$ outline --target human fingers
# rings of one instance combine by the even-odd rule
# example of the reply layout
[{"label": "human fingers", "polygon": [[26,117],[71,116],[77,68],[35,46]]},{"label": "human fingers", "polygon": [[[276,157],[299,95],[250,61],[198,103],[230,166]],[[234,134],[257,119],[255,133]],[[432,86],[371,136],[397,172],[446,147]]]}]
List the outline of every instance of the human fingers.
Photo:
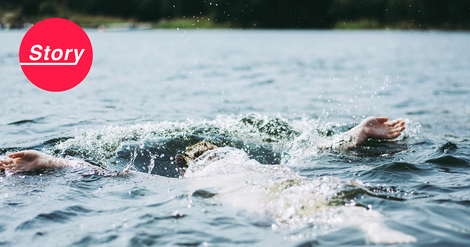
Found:
[{"label": "human fingers", "polygon": [[392,132],[394,133],[389,133],[388,136],[388,138],[392,139],[397,137],[401,135],[401,132]]},{"label": "human fingers", "polygon": [[23,157],[26,153],[26,151],[21,151],[19,152],[13,153],[8,156],[8,157],[13,158],[19,158]]},{"label": "human fingers", "polygon": [[404,130],[405,129],[407,128],[403,125],[399,124],[398,124],[392,128],[396,131],[400,131],[400,132]]},{"label": "human fingers", "polygon": [[376,120],[380,123],[384,123],[388,121],[388,118],[386,117],[376,117]]},{"label": "human fingers", "polygon": [[9,159],[7,160],[0,160],[0,170],[1,168],[1,167],[5,167],[11,165],[13,162],[13,160]]},{"label": "human fingers", "polygon": [[401,135],[401,132],[406,128],[403,126],[396,126],[398,127],[390,128],[388,132],[388,137],[391,138],[395,138]]},{"label": "human fingers", "polygon": [[397,119],[399,120],[395,120],[397,121],[396,125],[400,126],[404,126],[405,125],[405,121],[404,121],[400,119]]},{"label": "human fingers", "polygon": [[387,123],[386,124],[390,127],[398,126],[402,126],[406,123],[404,121],[400,119],[396,119],[396,120],[391,121]]},{"label": "human fingers", "polygon": [[17,166],[16,165],[13,161],[7,163],[5,162],[1,164],[0,165],[0,170],[11,171],[15,171]]},{"label": "human fingers", "polygon": [[398,125],[391,127],[388,128],[388,133],[402,132],[405,128],[405,126],[396,126]]},{"label": "human fingers", "polygon": [[387,122],[386,124],[389,126],[393,126],[397,124],[398,123],[398,119],[395,119],[395,120]]}]

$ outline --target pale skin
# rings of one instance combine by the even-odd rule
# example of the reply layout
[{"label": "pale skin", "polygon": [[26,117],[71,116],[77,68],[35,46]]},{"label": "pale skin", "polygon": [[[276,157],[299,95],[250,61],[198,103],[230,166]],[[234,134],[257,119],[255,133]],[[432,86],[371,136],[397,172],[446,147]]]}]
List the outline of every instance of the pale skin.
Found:
[{"label": "pale skin", "polygon": [[71,165],[69,160],[62,158],[56,158],[50,155],[33,150],[26,150],[18,152],[8,155],[9,159],[0,161],[0,170],[3,170],[11,172],[18,172],[31,171],[45,168],[49,168],[58,169],[67,167]]},{"label": "pale skin", "polygon": [[[346,148],[352,148],[370,138],[379,139],[393,139],[401,135],[401,133],[405,128],[405,122],[399,119],[388,122],[388,118],[384,117],[368,117],[362,121],[359,125],[344,133],[351,136],[351,142],[347,144]],[[37,170],[45,168],[59,169],[71,166],[73,165],[70,160],[63,158],[56,158],[50,155],[33,150],[25,150],[8,155],[9,159],[4,160],[0,160],[0,170],[4,170],[8,172],[20,172]]]},{"label": "pale skin", "polygon": [[401,135],[401,133],[405,128],[405,123],[403,120],[399,119],[388,122],[388,118],[384,117],[369,117],[365,119],[358,125],[345,133],[350,135],[352,137],[352,141],[348,144],[347,148],[352,148],[367,140],[368,138],[379,139],[393,139]]}]

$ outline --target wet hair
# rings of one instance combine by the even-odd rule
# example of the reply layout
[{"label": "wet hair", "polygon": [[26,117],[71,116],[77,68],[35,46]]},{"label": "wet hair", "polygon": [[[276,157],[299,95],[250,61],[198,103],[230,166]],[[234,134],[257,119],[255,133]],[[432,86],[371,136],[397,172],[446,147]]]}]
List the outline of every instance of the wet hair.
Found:
[{"label": "wet hair", "polygon": [[180,168],[187,168],[190,161],[193,161],[206,152],[206,151],[215,149],[218,147],[208,142],[199,142],[187,148],[186,149],[182,154],[179,154],[175,156],[175,162],[179,169]]},{"label": "wet hair", "polygon": [[175,163],[178,168],[184,168],[188,167],[187,163],[182,154],[177,154],[175,157]]}]

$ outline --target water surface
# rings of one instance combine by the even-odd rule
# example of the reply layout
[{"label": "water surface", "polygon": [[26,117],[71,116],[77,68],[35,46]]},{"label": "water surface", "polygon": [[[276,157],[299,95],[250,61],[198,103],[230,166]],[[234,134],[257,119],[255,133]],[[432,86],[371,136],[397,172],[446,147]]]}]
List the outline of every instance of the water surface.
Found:
[{"label": "water surface", "polygon": [[[1,31],[0,64],[1,98],[0,143],[3,154],[27,148],[39,150],[58,156],[78,157],[112,171],[121,171],[128,165],[137,172],[127,177],[106,177],[91,175],[80,169],[26,173],[0,177],[0,243],[6,246],[72,246],[262,246],[363,245],[371,243],[354,223],[340,223],[351,219],[343,208],[352,208],[380,214],[381,225],[417,238],[411,246],[466,246],[470,238],[470,141],[470,107],[468,100],[470,93],[470,34],[465,32],[339,31],[300,31],[160,30],[125,32],[99,32],[87,30],[94,49],[94,61],[88,77],[76,88],[62,93],[45,92],[33,86],[22,73],[17,55],[24,31]],[[203,140],[243,150],[249,157],[263,164],[271,164],[260,177],[213,177],[208,180],[194,178],[179,178],[170,158],[188,146]],[[392,142],[374,141],[347,152],[319,151],[311,149],[334,134],[346,130],[371,115],[406,119],[407,129],[402,137]],[[286,181],[294,177],[305,182],[288,188],[282,196],[268,199],[281,211],[255,211],[237,207],[237,197],[228,197],[222,190],[238,186],[240,181],[253,187],[236,187],[237,192],[247,188],[267,188],[277,181]],[[280,205],[279,198],[304,203],[302,210]],[[241,158],[232,157],[222,170],[249,163]],[[246,200],[260,198],[259,190],[245,193]],[[356,221],[378,221],[361,214]],[[322,211],[309,211],[319,205]]]}]

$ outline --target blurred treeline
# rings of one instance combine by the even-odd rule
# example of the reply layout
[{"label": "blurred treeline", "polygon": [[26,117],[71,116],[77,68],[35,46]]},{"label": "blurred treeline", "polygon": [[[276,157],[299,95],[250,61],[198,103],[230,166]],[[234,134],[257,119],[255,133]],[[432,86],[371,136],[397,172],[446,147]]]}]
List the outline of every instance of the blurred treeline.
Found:
[{"label": "blurred treeline", "polygon": [[33,22],[40,18],[56,16],[66,18],[71,15],[120,17],[128,20],[157,22],[165,19],[167,20],[187,18],[202,18],[218,23],[228,24],[232,27],[249,28],[318,28],[322,29],[347,27],[366,28],[381,28],[385,27],[423,29],[433,28],[444,29],[470,29],[470,0],[62,0],[0,0],[0,14],[14,16],[14,21]]}]

